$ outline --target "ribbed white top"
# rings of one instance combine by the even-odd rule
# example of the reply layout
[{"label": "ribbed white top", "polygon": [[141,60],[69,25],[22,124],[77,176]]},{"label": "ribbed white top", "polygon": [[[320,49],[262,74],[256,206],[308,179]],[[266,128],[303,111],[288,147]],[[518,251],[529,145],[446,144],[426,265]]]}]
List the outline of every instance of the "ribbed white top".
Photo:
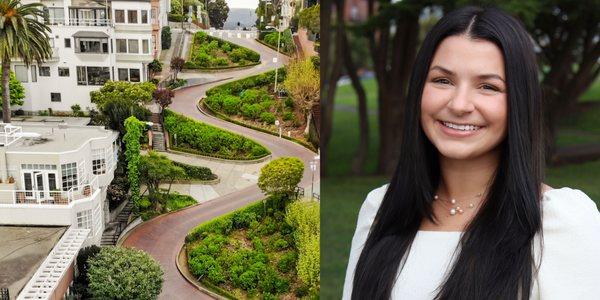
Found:
[{"label": "ribbed white top", "polygon": [[[581,191],[568,188],[545,191],[542,203],[543,211],[543,234],[544,240],[543,255],[538,276],[534,280],[531,299],[573,299],[582,300],[600,299],[600,214],[594,202]],[[392,292],[392,299],[426,300],[434,297],[456,255],[455,250],[459,242],[462,232],[418,231],[403,269],[400,273]],[[350,299],[355,268],[373,221],[386,191],[387,184],[370,192],[360,210],[356,230],[353,238],[344,287],[343,299]],[[535,261],[540,261],[539,235],[534,240]]]}]

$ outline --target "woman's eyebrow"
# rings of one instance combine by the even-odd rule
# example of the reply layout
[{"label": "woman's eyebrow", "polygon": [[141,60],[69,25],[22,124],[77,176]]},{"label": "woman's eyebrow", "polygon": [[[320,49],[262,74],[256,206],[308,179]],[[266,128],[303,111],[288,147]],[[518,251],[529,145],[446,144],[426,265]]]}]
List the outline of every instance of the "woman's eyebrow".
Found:
[{"label": "woman's eyebrow", "polygon": [[[500,76],[492,73],[493,74],[481,74],[477,76],[477,78],[482,79],[498,79],[504,82],[506,81]],[[452,71],[443,67],[437,65],[430,67],[430,71],[438,69],[436,70],[438,70],[448,75],[454,76],[455,74],[456,73]]]}]

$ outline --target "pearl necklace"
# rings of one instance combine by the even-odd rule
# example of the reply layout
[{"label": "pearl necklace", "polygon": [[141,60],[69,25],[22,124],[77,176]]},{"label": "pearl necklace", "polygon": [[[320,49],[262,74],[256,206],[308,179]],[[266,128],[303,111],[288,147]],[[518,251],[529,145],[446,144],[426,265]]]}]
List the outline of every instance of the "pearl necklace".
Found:
[{"label": "pearl necklace", "polygon": [[[453,216],[457,214],[463,214],[464,210],[457,204],[457,200],[454,198],[449,199],[451,200],[440,198],[437,194],[433,196],[435,200],[441,199],[451,203],[451,206],[449,210],[450,215]],[[468,205],[469,210],[470,209],[474,209],[475,205],[471,201]],[[479,198],[482,196],[482,192],[472,197],[467,199]]]}]

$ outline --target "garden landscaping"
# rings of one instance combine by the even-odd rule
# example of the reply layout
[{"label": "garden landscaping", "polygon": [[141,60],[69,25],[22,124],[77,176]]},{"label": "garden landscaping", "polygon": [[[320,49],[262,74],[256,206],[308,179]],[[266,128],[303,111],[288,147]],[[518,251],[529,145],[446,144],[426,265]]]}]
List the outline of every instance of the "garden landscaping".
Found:
[{"label": "garden landscaping", "polygon": [[319,246],[320,230],[318,201],[295,201],[294,190],[302,178],[304,167],[302,160],[291,157],[283,157],[274,160],[262,168],[257,185],[268,197],[261,202],[255,203],[200,225],[192,230],[186,237],[185,249],[187,253],[189,270],[202,284],[228,298],[243,299],[256,298],[260,296],[264,299],[285,299],[308,296],[312,298],[318,295],[320,273]]},{"label": "garden landscaping", "polygon": [[[191,272],[201,283],[226,296],[243,299],[254,298],[260,295],[265,299],[273,299],[302,297],[310,295],[318,295],[318,284],[314,279],[314,261],[301,256],[307,251],[303,248],[307,246],[300,236],[310,236],[318,242],[318,233],[308,233],[304,230],[311,227],[313,232],[319,230],[319,205],[315,202],[297,201],[288,205],[288,213],[282,208],[282,198],[271,197],[264,200],[201,225],[190,232],[186,239],[186,248],[188,255],[188,264]],[[307,282],[300,279],[300,274],[311,274],[313,280]],[[318,261],[316,267],[318,271]]]},{"label": "garden landscaping", "polygon": [[280,44],[279,51],[291,57],[295,52],[295,45],[293,39],[292,34],[290,29],[287,29],[282,32],[280,38],[277,31],[268,32],[270,31],[261,31],[257,40],[262,43],[275,50],[277,50],[277,42],[279,38]]},{"label": "garden landscaping", "polygon": [[206,32],[199,31],[194,34],[192,43],[190,47],[188,58],[184,65],[184,69],[224,69],[249,66],[260,64],[260,54],[252,50],[218,38],[210,36]]},{"label": "garden landscaping", "polygon": [[[270,71],[265,73],[245,78],[209,89],[206,93],[206,98],[202,100],[203,105],[220,118],[248,127],[273,134],[278,135],[278,128],[275,124],[275,120],[279,120],[282,131],[282,136],[289,136],[310,149],[315,149],[308,142],[304,134],[305,125],[302,109],[288,96],[279,100],[273,92],[275,77],[275,71]],[[278,74],[278,81],[280,85],[284,80],[286,75],[285,69],[279,69]]]},{"label": "garden landscaping", "polygon": [[169,132],[172,150],[225,159],[238,160],[250,160],[262,158],[270,154],[270,151],[263,146],[247,138],[189,118],[166,109],[164,112],[164,123],[165,129]]}]

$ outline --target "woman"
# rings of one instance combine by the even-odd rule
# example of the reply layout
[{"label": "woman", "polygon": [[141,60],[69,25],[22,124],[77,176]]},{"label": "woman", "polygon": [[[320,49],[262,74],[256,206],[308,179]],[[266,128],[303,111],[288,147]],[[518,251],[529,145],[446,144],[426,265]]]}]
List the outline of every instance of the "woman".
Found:
[{"label": "woman", "polygon": [[444,16],[428,34],[417,56],[410,82],[403,132],[400,161],[390,184],[372,191],[362,206],[353,240],[344,289],[345,299],[600,299],[600,215],[594,203],[581,191],[566,188],[554,189],[542,183],[544,168],[540,87],[538,83],[536,60],[531,41],[526,31],[518,21],[500,10],[491,8],[464,7]]}]

